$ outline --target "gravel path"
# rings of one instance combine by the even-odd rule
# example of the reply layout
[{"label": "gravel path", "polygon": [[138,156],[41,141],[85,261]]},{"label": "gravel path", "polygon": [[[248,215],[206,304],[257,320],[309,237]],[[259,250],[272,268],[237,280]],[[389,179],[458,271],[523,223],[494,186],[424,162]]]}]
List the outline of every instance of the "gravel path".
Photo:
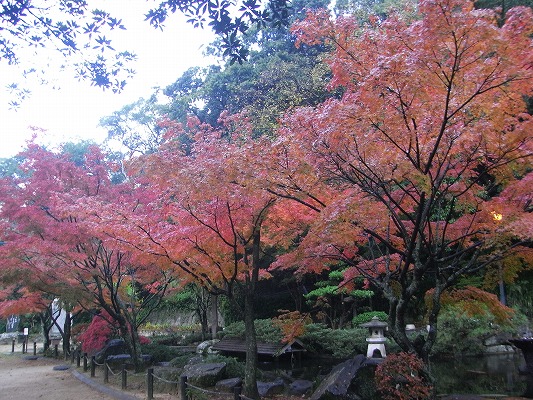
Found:
[{"label": "gravel path", "polygon": [[57,361],[43,358],[39,358],[35,360],[30,360],[19,354],[10,355],[0,354],[0,399],[21,400],[35,399],[52,400],[70,400],[78,398],[82,399],[107,400],[113,400],[114,398],[99,392],[84,384],[74,377],[70,370],[53,370],[54,366],[61,365]]},{"label": "gravel path", "polygon": [[30,353],[22,354],[21,346],[17,344],[13,354],[11,344],[6,345],[0,345],[0,399],[19,400],[41,399],[46,400],[71,400],[75,399],[92,400],[101,400],[142,399],[146,396],[139,393],[131,393],[124,395],[114,392],[112,388],[108,388],[89,378],[84,374],[72,370],[77,369],[68,362],[51,358],[32,356],[34,347],[30,346]]}]

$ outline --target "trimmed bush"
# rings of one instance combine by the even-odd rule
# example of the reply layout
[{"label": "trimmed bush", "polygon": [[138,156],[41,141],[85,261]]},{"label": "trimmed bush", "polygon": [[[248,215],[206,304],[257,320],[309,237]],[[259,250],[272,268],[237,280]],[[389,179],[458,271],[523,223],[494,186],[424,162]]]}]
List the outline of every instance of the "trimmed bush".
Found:
[{"label": "trimmed bush", "polygon": [[238,358],[224,356],[220,355],[213,354],[207,356],[205,360],[206,363],[226,363],[226,375],[231,378],[239,377],[244,379],[245,371],[245,364],[237,359]]},{"label": "trimmed bush", "polygon": [[[149,344],[145,344],[141,346],[141,350],[142,354],[148,354],[152,356],[152,361],[153,363],[170,361],[175,358],[183,355],[183,352],[178,349],[173,348],[168,346],[155,343],[151,343]],[[191,355],[187,355],[187,357],[191,358]]]},{"label": "trimmed bush", "polygon": [[354,327],[358,327],[360,324],[370,322],[376,315],[380,321],[382,321],[387,322],[388,318],[388,314],[386,312],[380,311],[368,311],[370,312],[366,312],[359,314],[353,318],[352,323]]},{"label": "trimmed bush", "polygon": [[346,358],[351,357],[357,354],[366,354],[367,345],[366,340],[368,332],[365,328],[342,329],[333,329],[329,328],[324,324],[308,324],[305,329],[305,333],[300,338],[308,350],[315,353],[328,355],[335,358]]},{"label": "trimmed bush", "polygon": [[[274,324],[271,319],[260,319],[254,321],[256,330],[257,340],[261,342],[274,343],[278,343],[282,340],[283,336],[280,328]],[[243,321],[239,321],[226,326],[222,332],[222,336],[245,338],[245,329]]]},{"label": "trimmed bush", "polygon": [[463,310],[460,306],[452,305],[446,305],[439,315],[437,339],[432,351],[434,355],[449,356],[477,355],[483,354],[485,350],[484,341],[490,337],[505,334],[505,333],[512,334],[518,329],[516,325],[523,323],[523,317],[516,315],[505,325],[497,325],[495,316],[487,309],[482,313],[475,315],[470,315]]},{"label": "trimmed bush", "polygon": [[180,354],[172,359],[170,362],[170,366],[174,368],[182,368],[195,356],[192,354]]}]

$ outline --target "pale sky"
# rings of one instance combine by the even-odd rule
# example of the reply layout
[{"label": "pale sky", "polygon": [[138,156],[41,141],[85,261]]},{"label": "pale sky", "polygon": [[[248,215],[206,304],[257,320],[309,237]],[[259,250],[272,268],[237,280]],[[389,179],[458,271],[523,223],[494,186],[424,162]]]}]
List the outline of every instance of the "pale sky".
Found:
[{"label": "pale sky", "polygon": [[99,2],[101,7],[122,20],[127,29],[126,31],[114,31],[107,37],[113,40],[113,48],[134,51],[139,58],[134,67],[137,72],[136,76],[129,81],[125,89],[120,95],[91,86],[89,82],[79,82],[67,71],[57,78],[61,87],[60,91],[47,86],[31,86],[32,94],[17,111],[9,110],[4,87],[10,82],[10,75],[15,70],[0,63],[0,158],[13,156],[23,149],[25,143],[31,136],[30,126],[44,129],[47,133],[37,141],[51,146],[66,141],[76,141],[80,139],[92,139],[100,143],[106,136],[105,130],[97,127],[100,118],[120,109],[142,97],[147,98],[154,92],[153,87],[164,87],[174,82],[188,68],[199,65],[206,65],[210,62],[202,56],[203,48],[212,41],[213,36],[209,30],[195,29],[178,13],[170,17],[163,32],[152,28],[144,18],[146,11],[157,3],[144,0],[90,0],[90,7]]}]

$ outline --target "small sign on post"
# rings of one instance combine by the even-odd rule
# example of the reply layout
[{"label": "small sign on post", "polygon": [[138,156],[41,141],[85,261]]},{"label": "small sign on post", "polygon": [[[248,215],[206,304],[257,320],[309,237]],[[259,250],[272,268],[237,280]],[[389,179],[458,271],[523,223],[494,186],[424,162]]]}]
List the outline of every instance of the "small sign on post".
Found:
[{"label": "small sign on post", "polygon": [[23,338],[22,349],[22,353],[24,354],[28,351],[27,346],[28,342],[29,328],[24,328],[23,331]]}]

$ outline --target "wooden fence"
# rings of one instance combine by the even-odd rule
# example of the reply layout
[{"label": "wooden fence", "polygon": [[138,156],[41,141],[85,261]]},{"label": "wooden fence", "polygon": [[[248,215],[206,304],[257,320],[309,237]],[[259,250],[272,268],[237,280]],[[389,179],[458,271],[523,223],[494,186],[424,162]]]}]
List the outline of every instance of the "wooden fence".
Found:
[{"label": "wooden fence", "polygon": [[[181,376],[179,381],[171,381],[158,376],[154,372],[154,368],[148,368],[145,372],[139,373],[134,373],[127,370],[125,362],[122,364],[120,369],[114,371],[109,362],[97,363],[95,356],[90,356],[86,353],[76,350],[64,355],[65,360],[70,359],[71,364],[75,364],[77,368],[82,368],[85,373],[89,371],[90,377],[95,379],[98,366],[102,371],[104,384],[108,384],[110,376],[120,376],[121,388],[123,391],[127,390],[129,376],[145,376],[146,388],[146,398],[150,400],[154,399],[154,381],[158,381],[172,385],[178,389],[179,398],[182,400],[191,400],[197,397],[209,398],[216,396],[218,399],[227,398],[231,400],[252,400],[242,394],[242,387],[235,387],[232,393],[214,391],[192,385],[188,381],[186,376]],[[22,347],[22,354],[28,353],[28,341],[26,340],[17,346]],[[54,344],[54,353],[55,359],[59,357],[58,345]],[[33,355],[37,356],[37,342],[33,341]],[[12,353],[14,353],[16,348],[16,340],[12,339]]]}]

